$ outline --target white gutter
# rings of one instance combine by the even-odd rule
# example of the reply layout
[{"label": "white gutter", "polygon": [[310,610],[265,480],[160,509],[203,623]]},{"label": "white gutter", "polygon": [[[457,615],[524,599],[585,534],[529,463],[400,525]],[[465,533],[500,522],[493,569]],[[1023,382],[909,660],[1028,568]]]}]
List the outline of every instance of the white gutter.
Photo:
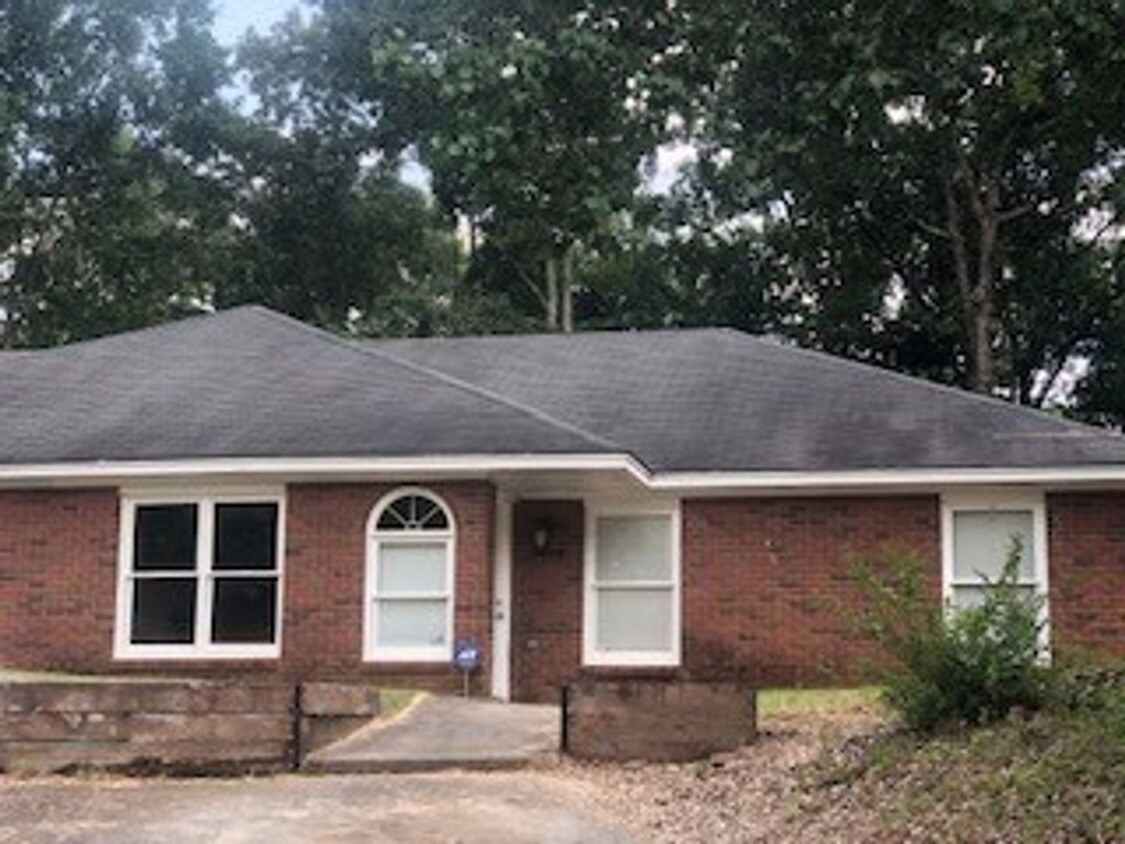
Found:
[{"label": "white gutter", "polygon": [[806,488],[883,488],[913,486],[942,486],[973,485],[990,486],[1067,483],[1125,483],[1125,465],[1110,465],[1097,466],[1030,468],[989,467],[985,468],[882,469],[817,472],[679,472],[659,473],[651,476],[648,485],[655,490],[680,491],[722,488],[736,490],[780,490]]},{"label": "white gutter", "polygon": [[230,458],[0,465],[0,486],[57,486],[103,484],[171,478],[213,479],[254,478],[294,479],[478,477],[507,472],[562,471],[622,471],[639,485],[649,490],[680,493],[817,491],[850,489],[863,490],[922,487],[1084,484],[1125,484],[1125,465],[1036,468],[1009,468],[881,469],[804,472],[792,471],[734,472],[652,472],[629,454],[530,454],[522,455],[468,455],[400,457]]},{"label": "white gutter", "polygon": [[213,458],[137,461],[119,461],[113,460],[73,463],[19,464],[0,465],[0,485],[26,482],[55,485],[169,478],[293,477],[312,478],[399,476],[478,476],[496,472],[537,471],[626,471],[640,482],[646,482],[648,471],[628,454],[528,454],[524,455],[436,455],[411,457]]}]

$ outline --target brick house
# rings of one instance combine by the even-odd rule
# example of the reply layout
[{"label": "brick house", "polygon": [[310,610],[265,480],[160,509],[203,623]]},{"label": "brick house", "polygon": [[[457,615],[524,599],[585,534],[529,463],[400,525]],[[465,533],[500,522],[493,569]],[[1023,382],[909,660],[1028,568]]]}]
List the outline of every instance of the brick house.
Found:
[{"label": "brick house", "polygon": [[980,572],[996,573],[1014,534],[1022,539],[1022,582],[1048,596],[1051,638],[1125,655],[1125,439],[1111,433],[880,370],[725,330],[361,342],[341,339],[253,306],[53,350],[0,352],[0,665],[89,672],[240,673],[370,678],[445,689],[459,682],[450,664],[454,643],[471,637],[484,655],[476,692],[520,700],[555,700],[560,683],[586,673],[702,678],[732,672],[762,684],[827,683],[853,676],[866,652],[834,606],[855,599],[847,557],[906,547],[928,561],[934,601],[971,602],[981,590]]}]

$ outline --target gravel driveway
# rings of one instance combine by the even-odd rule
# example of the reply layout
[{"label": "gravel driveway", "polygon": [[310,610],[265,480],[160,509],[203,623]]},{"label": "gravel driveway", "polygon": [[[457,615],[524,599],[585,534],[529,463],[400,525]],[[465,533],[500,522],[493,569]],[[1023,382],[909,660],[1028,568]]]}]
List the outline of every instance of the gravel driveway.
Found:
[{"label": "gravel driveway", "polygon": [[85,779],[47,778],[24,780],[0,777],[0,843],[110,842],[125,844],[220,842],[224,844],[331,842],[421,842],[502,842],[514,844],[634,844],[660,842],[721,844],[886,841],[874,818],[838,793],[812,798],[801,783],[801,768],[829,744],[836,746],[849,736],[868,734],[882,722],[865,713],[827,718],[764,718],[759,741],[740,750],[697,763],[603,765],[565,761],[556,766],[512,772],[483,773],[292,776],[238,780],[148,780],[105,777]]},{"label": "gravel driveway", "polygon": [[85,779],[46,778],[23,780],[0,777],[0,843],[27,844],[113,842],[117,844],[187,844],[221,842],[225,844],[282,844],[428,842],[512,842],[516,844],[607,844],[639,841],[598,808],[583,783],[545,773],[530,771],[521,773],[333,776],[313,777],[288,776],[238,780],[135,780],[109,777]]}]

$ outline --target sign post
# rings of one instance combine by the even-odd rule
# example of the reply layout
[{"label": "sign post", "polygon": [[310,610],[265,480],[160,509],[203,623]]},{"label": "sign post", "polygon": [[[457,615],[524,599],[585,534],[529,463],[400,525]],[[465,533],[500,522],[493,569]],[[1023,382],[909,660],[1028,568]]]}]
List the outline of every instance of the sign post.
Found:
[{"label": "sign post", "polygon": [[467,637],[458,641],[455,647],[453,661],[454,667],[461,671],[463,676],[463,696],[467,699],[470,695],[470,674],[480,668],[481,660],[481,654],[479,646],[473,638]]}]

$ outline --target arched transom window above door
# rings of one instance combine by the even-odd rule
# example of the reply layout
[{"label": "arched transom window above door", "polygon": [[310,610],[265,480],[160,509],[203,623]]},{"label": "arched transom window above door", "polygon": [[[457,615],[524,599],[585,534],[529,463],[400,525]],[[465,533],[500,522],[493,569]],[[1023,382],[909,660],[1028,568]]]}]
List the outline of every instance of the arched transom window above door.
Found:
[{"label": "arched transom window above door", "polygon": [[411,488],[397,490],[383,498],[373,509],[368,524],[364,658],[370,661],[422,662],[445,661],[451,659],[453,638],[454,522],[452,514],[445,502],[428,490]]}]

